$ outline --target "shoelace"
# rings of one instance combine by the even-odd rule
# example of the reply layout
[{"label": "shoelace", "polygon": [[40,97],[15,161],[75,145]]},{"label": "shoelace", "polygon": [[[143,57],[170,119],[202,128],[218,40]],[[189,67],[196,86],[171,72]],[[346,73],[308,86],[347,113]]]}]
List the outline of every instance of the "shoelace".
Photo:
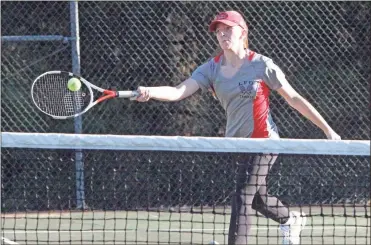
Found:
[{"label": "shoelace", "polygon": [[281,225],[281,231],[284,237],[288,237],[286,238],[290,237],[290,231],[289,233],[290,229],[288,225]]},{"label": "shoelace", "polygon": [[[290,238],[290,225],[281,225],[281,228],[280,226],[283,236],[289,238]],[[295,219],[293,223],[294,224],[296,223],[297,219],[297,217],[296,216],[292,217]]]}]

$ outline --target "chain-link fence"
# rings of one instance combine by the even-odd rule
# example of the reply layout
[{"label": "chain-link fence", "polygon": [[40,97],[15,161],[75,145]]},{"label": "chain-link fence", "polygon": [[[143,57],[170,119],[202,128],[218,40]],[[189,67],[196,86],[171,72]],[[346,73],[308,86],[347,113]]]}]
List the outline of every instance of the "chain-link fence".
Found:
[{"label": "chain-link fence", "polygon": [[[371,2],[221,2],[79,2],[79,14],[81,57],[81,75],[98,86],[125,90],[134,89],[138,86],[176,85],[188,77],[196,67],[211,58],[217,48],[216,37],[207,31],[208,25],[217,12],[229,9],[239,10],[244,16],[249,25],[249,41],[250,49],[272,58],[283,70],[292,86],[315,106],[334,129],[345,139],[370,139],[369,83],[371,71]],[[116,134],[215,136],[223,136],[225,124],[225,114],[217,101],[209,94],[197,93],[188,99],[175,103],[152,101],[145,103],[119,100],[107,101],[83,115],[83,133]],[[62,70],[71,71],[71,45],[63,40],[52,42],[2,42],[1,57],[1,83],[2,87],[1,130],[15,132],[51,132],[74,133],[74,120],[55,120],[39,112],[32,103],[30,92],[32,82],[39,74],[51,70]],[[19,35],[55,35],[70,36],[69,9],[68,2],[1,2],[2,36]],[[271,107],[274,120],[278,125],[281,136],[291,138],[325,138],[323,132],[290,107],[275,93],[271,94]],[[17,170],[10,162],[2,171],[2,183],[11,182],[10,177],[17,179]],[[326,161],[319,158],[311,161],[317,163],[316,167],[306,169],[308,176],[320,176],[322,172],[320,164]],[[280,170],[283,174],[290,171],[288,166],[297,162],[287,160]],[[329,178],[338,171],[329,169]],[[283,195],[286,189],[274,193]],[[29,175],[24,181],[30,181],[33,176]]]},{"label": "chain-link fence", "polygon": [[[1,56],[1,86],[2,90],[1,105],[1,131],[24,132],[51,132],[60,130],[63,132],[73,132],[73,122],[56,121],[41,114],[34,105],[31,98],[31,86],[34,79],[45,71],[54,70],[66,70],[70,71],[72,67],[71,60],[71,46],[69,42],[66,42],[62,41],[36,41],[8,42],[2,41]],[[1,2],[1,30],[2,36],[58,35],[70,36],[69,19],[69,13],[68,2]]]},{"label": "chain-link fence", "polygon": [[[134,89],[138,86],[176,85],[189,76],[194,69],[212,56],[217,47],[216,38],[207,31],[208,23],[219,10],[236,9],[243,13],[249,25],[250,49],[272,58],[284,71],[293,87],[313,104],[340,135],[345,139],[369,139],[370,127],[368,100],[369,94],[368,82],[371,74],[370,21],[370,2],[364,2],[213,2],[199,3],[195,2],[80,2],[79,6],[81,46],[81,75],[101,87],[115,87],[119,89]],[[180,103],[151,102],[144,104],[121,101],[112,101],[102,104],[83,117],[83,133],[93,133],[169,135],[195,135],[210,136],[221,135],[224,130],[225,117],[221,107],[211,96],[198,94]],[[73,132],[72,120],[60,122],[51,119],[35,110],[29,95],[32,80],[41,73],[50,70],[72,70],[69,43],[47,42],[28,42],[16,43],[2,42],[2,131],[42,132]],[[69,21],[68,3],[40,2],[3,2],[2,7],[2,35],[69,35]],[[271,100],[273,115],[283,137],[302,138],[325,138],[323,133],[286,104],[280,97],[273,93]]]}]

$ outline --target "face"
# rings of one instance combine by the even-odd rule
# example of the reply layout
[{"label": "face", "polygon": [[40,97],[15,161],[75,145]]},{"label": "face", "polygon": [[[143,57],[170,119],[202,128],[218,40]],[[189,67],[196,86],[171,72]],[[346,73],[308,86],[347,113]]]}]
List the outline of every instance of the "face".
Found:
[{"label": "face", "polygon": [[246,35],[244,30],[239,26],[229,26],[222,23],[218,23],[216,27],[216,33],[217,39],[221,48],[224,50],[232,50],[237,51],[241,44],[243,47],[243,42],[245,38]]}]

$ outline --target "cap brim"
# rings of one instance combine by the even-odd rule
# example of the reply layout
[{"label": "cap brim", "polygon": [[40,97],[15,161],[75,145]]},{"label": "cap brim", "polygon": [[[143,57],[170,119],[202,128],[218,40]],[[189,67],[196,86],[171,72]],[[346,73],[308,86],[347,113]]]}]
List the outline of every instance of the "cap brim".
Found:
[{"label": "cap brim", "polygon": [[238,24],[232,21],[226,20],[216,20],[212,21],[209,27],[209,31],[211,32],[215,32],[217,24],[220,23],[222,23],[229,26],[237,26]]}]

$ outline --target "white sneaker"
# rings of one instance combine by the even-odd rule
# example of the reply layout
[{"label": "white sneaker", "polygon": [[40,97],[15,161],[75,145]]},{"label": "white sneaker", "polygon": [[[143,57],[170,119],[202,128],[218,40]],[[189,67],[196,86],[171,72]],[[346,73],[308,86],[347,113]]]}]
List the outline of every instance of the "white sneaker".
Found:
[{"label": "white sneaker", "polygon": [[292,220],[291,224],[287,225],[284,224],[280,225],[280,228],[283,236],[283,240],[282,244],[291,244],[295,245],[296,244],[300,244],[300,234],[306,223],[306,219],[307,219],[304,212],[291,211],[290,214]]}]

